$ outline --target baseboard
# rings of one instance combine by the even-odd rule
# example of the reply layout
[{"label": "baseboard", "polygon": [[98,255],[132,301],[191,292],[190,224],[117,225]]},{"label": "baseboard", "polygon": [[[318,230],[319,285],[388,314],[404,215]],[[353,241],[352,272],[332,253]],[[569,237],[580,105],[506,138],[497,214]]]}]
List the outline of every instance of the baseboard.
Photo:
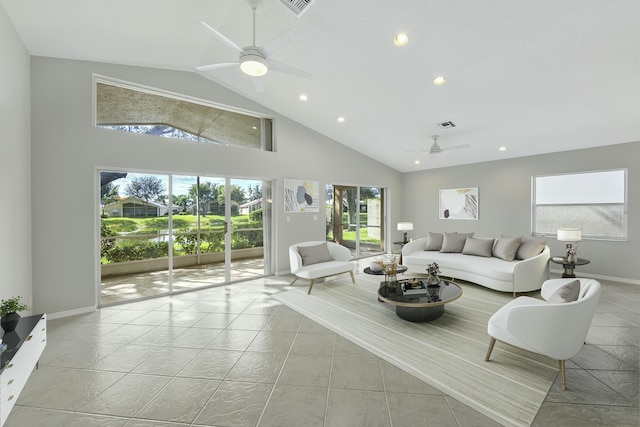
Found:
[{"label": "baseboard", "polygon": [[95,306],[85,307],[76,309],[53,313],[48,313],[46,317],[50,320],[68,317],[81,314],[93,313],[97,310]]},{"label": "baseboard", "polygon": [[[579,272],[578,276],[600,280],[604,280],[625,283],[636,285],[640,285],[640,280],[627,278],[618,277],[601,275],[592,274]],[[560,276],[563,274],[563,270],[551,269],[550,270],[551,273],[555,273]]]}]

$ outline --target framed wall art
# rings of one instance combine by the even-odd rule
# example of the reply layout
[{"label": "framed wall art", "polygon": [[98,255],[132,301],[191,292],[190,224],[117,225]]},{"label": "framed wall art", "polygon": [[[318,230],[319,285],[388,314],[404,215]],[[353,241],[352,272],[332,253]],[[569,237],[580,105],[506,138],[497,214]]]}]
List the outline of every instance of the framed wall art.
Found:
[{"label": "framed wall art", "polygon": [[439,219],[445,219],[478,220],[478,209],[479,203],[477,186],[472,188],[445,189],[439,191]]},{"label": "framed wall art", "polygon": [[319,212],[319,183],[316,181],[298,180],[284,179],[284,208],[285,212]]}]

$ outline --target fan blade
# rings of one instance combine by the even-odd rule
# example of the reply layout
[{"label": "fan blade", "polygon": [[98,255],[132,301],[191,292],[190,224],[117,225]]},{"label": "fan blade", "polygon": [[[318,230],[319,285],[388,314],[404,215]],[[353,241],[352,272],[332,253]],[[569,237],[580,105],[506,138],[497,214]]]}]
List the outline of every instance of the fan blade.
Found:
[{"label": "fan blade", "polygon": [[296,35],[291,30],[287,30],[266,43],[261,47],[259,49],[265,57],[271,56],[274,52],[287,43]]},{"label": "fan blade", "polygon": [[269,69],[272,70],[294,75],[305,78],[310,78],[311,74],[307,72],[294,68],[274,60],[269,59]]},{"label": "fan blade", "polygon": [[224,63],[218,63],[201,66],[195,68],[199,71],[206,71],[210,70],[217,69],[225,68],[238,65],[240,63],[238,62],[228,62]]},{"label": "fan blade", "polygon": [[204,27],[217,38],[221,41],[228,45],[229,46],[240,53],[244,52],[242,51],[244,50],[235,43],[218,31],[203,21],[200,21],[200,24]]},{"label": "fan blade", "polygon": [[467,148],[471,146],[469,144],[465,144],[463,145],[454,146],[448,147],[443,147],[442,146],[441,151],[446,151],[458,149]]},{"label": "fan blade", "polygon": [[253,82],[255,90],[258,93],[262,93],[264,92],[263,79],[262,77],[252,77],[251,79]]}]

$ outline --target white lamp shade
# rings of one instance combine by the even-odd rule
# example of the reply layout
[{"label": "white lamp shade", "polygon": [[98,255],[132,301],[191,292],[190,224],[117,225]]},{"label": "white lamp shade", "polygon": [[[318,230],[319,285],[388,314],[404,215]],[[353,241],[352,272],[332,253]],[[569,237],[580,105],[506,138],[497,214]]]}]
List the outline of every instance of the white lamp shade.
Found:
[{"label": "white lamp shade", "polygon": [[411,222],[399,222],[397,225],[397,230],[400,231],[409,231],[413,230],[413,223]]},{"label": "white lamp shade", "polygon": [[581,229],[575,228],[561,228],[557,230],[557,240],[565,242],[577,242],[581,240]]}]

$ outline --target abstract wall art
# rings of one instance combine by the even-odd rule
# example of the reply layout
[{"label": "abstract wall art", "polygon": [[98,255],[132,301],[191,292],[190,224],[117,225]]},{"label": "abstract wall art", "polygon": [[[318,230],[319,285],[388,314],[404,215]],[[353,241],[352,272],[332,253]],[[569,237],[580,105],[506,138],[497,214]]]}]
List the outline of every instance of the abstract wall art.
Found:
[{"label": "abstract wall art", "polygon": [[284,208],[285,212],[319,212],[319,183],[316,181],[296,180],[284,179]]},{"label": "abstract wall art", "polygon": [[439,197],[439,219],[445,219],[478,220],[478,208],[479,204],[478,195],[478,187],[466,188],[440,190]]}]

